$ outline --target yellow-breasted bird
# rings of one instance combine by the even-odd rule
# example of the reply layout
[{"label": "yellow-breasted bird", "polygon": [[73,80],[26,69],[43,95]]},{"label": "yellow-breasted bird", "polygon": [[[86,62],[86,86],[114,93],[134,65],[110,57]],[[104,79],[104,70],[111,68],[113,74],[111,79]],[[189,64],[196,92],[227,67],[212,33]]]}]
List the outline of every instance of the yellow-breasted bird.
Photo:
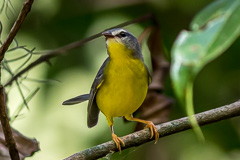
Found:
[{"label": "yellow-breasted bird", "polygon": [[89,129],[97,124],[98,120],[99,110],[105,115],[112,132],[112,139],[116,144],[117,148],[121,151],[121,145],[124,146],[124,142],[114,133],[113,124],[113,117],[125,117],[127,120],[140,122],[146,124],[145,128],[149,128],[151,132],[151,139],[155,134],[155,141],[158,141],[159,135],[156,128],[152,122],[139,119],[132,116],[132,115],[140,106],[143,102],[146,96],[151,78],[147,67],[144,63],[142,54],[140,46],[137,39],[129,32],[125,30],[120,28],[116,28],[105,31],[101,34],[106,37],[106,45],[109,57],[106,59],[98,72],[95,78],[93,83],[89,94],[81,95],[63,102],[63,105],[70,105],[80,103],[84,101],[89,100],[88,107],[88,120],[87,122]]}]

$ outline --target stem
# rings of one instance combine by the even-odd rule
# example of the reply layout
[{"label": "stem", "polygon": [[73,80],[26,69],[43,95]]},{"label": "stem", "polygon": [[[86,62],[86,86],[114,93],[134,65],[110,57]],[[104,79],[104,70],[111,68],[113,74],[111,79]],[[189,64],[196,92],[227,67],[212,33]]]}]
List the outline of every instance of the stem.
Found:
[{"label": "stem", "polygon": [[193,82],[191,81],[187,83],[186,90],[186,109],[188,117],[193,128],[193,130],[196,134],[198,138],[201,142],[204,142],[205,140],[204,136],[201,129],[198,124],[195,116],[194,115],[193,95]]}]

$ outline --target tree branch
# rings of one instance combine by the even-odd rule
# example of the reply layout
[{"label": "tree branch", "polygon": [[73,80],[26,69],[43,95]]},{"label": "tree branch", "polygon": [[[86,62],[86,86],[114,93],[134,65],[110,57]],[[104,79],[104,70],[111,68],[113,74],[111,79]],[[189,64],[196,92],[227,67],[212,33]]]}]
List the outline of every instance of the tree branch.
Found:
[{"label": "tree branch", "polygon": [[[2,127],[4,134],[6,144],[9,150],[9,153],[12,160],[19,160],[19,154],[17,148],[16,143],[13,136],[12,131],[10,126],[5,103],[5,96],[4,89],[2,85],[0,85],[0,119],[2,126]],[[1,63],[4,57],[5,53],[8,49],[13,40],[20,28],[23,22],[27,15],[30,11],[34,0],[26,0],[24,3],[22,8],[17,19],[14,24],[7,38],[2,45],[0,49],[0,63]],[[1,65],[0,67],[0,79],[1,77]]]},{"label": "tree branch", "polygon": [[[70,50],[81,46],[86,43],[90,41],[100,37],[102,32],[96,34],[81,40],[74,42],[71,43],[59,48],[43,53],[43,55],[33,62],[20,71],[9,80],[4,86],[5,87],[12,84],[12,82],[26,72],[30,70],[39,64],[44,62],[48,62],[50,59],[59,55],[65,53]],[[153,15],[151,14],[147,14],[137,18],[120,24],[107,29],[106,30],[113,28],[117,28],[124,27],[131,24],[137,23],[148,20],[153,18]]]},{"label": "tree branch", "polygon": [[[201,126],[219,121],[230,118],[240,115],[240,100],[237,101],[237,102],[214,109],[203,112],[200,113],[195,115],[198,122]],[[119,151],[118,150],[112,140],[108,142],[104,143],[85,150],[77,153],[65,159],[66,160],[79,160],[88,159],[88,160],[100,158],[105,156],[110,153]],[[162,137],[183,131],[191,128],[191,125],[188,118],[184,117],[179,119],[168,122],[159,125],[155,125],[159,133],[160,137]],[[150,135],[149,129],[145,129],[128,135],[121,138],[125,142],[125,147],[122,147],[122,150],[125,149],[132,147],[141,145],[145,143],[153,140],[149,139]]]}]

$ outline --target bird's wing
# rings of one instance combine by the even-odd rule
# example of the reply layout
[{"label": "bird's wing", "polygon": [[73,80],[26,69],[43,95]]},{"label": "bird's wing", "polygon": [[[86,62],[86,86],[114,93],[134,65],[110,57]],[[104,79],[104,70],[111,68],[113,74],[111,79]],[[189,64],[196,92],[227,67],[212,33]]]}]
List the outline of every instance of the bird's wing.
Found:
[{"label": "bird's wing", "polygon": [[88,127],[90,128],[96,125],[98,121],[99,109],[96,102],[96,94],[99,88],[103,82],[104,80],[104,70],[109,60],[109,58],[107,58],[102,65],[97,74],[92,85],[89,98],[88,109]]},{"label": "bird's wing", "polygon": [[89,96],[91,95],[87,94],[83,94],[85,95],[81,95],[67,100],[62,103],[62,105],[72,105],[77,104],[83,102],[87,100],[89,100]]},{"label": "bird's wing", "polygon": [[146,67],[148,75],[148,84],[149,86],[152,81],[152,77],[148,68],[144,62],[144,66]]}]

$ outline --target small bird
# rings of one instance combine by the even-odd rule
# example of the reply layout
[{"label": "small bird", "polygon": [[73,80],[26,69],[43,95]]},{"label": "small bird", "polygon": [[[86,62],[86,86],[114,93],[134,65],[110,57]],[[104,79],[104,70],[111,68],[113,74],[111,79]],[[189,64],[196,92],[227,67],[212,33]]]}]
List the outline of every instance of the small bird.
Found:
[{"label": "small bird", "polygon": [[71,105],[83,102],[84,101],[89,100],[88,105],[88,119],[87,124],[89,128],[90,128],[96,125],[98,121],[99,112],[101,111],[105,116],[110,127],[112,135],[112,138],[120,152],[121,150],[121,146],[125,146],[123,140],[117,136],[114,132],[113,125],[113,117],[123,117],[129,121],[133,121],[140,122],[146,124],[145,128],[149,128],[151,133],[151,139],[155,134],[155,142],[157,142],[159,135],[156,128],[152,122],[136,118],[134,118],[132,114],[140,107],[144,100],[147,94],[148,86],[152,80],[147,67],[144,63],[142,54],[140,46],[136,37],[135,37],[129,32],[124,29],[118,28],[103,31],[102,35],[106,37],[106,44],[107,52],[109,56],[104,62],[98,72],[95,78],[91,88],[90,93],[78,96],[63,102],[63,105]]}]

